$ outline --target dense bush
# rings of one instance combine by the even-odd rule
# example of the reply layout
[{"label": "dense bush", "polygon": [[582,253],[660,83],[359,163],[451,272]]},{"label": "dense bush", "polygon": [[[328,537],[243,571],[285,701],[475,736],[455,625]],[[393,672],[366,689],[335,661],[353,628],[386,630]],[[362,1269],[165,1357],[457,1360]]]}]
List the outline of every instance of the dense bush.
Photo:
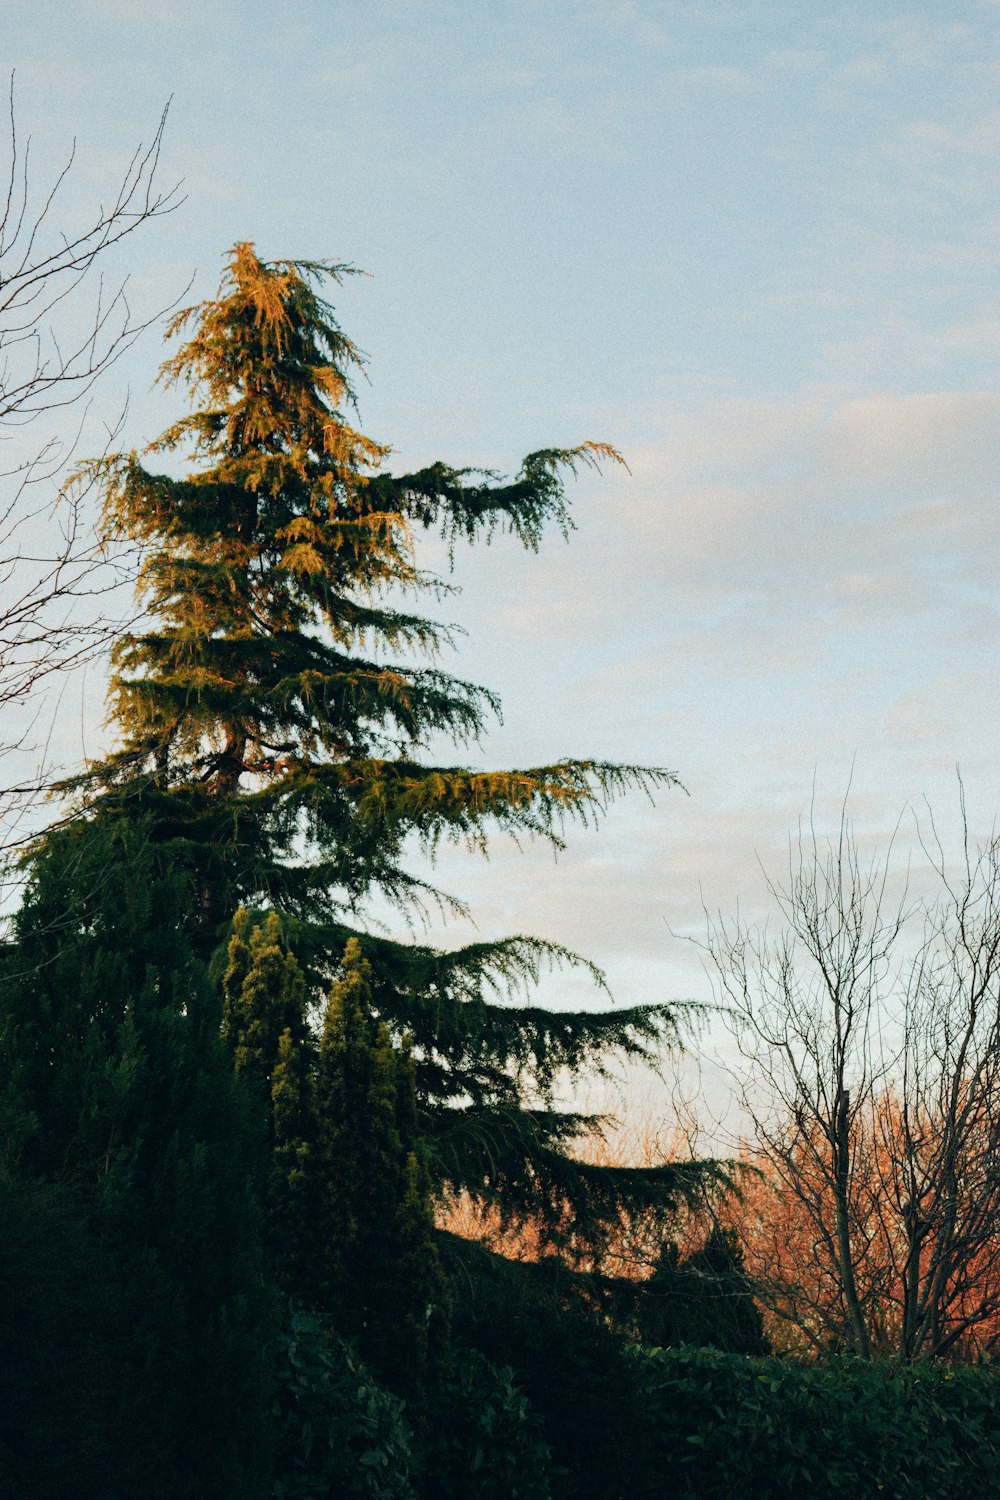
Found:
[{"label": "dense bush", "polygon": [[767,1359],[746,1359],[710,1349],[678,1349],[636,1352],[635,1359],[642,1372],[646,1439],[642,1467],[632,1491],[634,1499],[670,1496],[682,1500],[794,1500],[807,1494],[810,1500],[875,1500],[962,1500],[1000,1492],[1000,1376],[988,1367],[919,1366],[903,1368],[839,1361],[813,1367]]},{"label": "dense bush", "polygon": [[128,1394],[133,1351],[120,1285],[112,1258],[94,1237],[79,1205],[69,1192],[46,1184],[22,1184],[0,1177],[0,1492],[6,1500],[117,1500],[146,1491],[141,1477],[151,1458],[128,1416]]},{"label": "dense bush", "polygon": [[[106,1356],[83,1348],[82,1335],[114,1344],[106,1359],[119,1366],[116,1393],[101,1404],[95,1431],[60,1440],[45,1449],[45,1463],[61,1444],[82,1458],[117,1430],[129,1455],[126,1482],[101,1478],[96,1495],[162,1500],[265,1500],[270,1459],[266,1414],[270,1380],[265,1351],[278,1320],[261,1272],[259,1184],[266,1164],[262,1134],[220,1039],[220,999],[184,930],[184,914],[196,896],[180,862],[167,857],[140,820],[78,819],[40,842],[27,861],[24,900],[0,953],[0,1154],[7,1172],[53,1219],[53,1235],[68,1237],[64,1271],[30,1297],[31,1255],[20,1255],[25,1278],[19,1297],[52,1364],[60,1362],[63,1337],[70,1337],[82,1373],[72,1410],[82,1413]],[[31,1410],[19,1397],[5,1412],[12,1445],[29,1451]],[[44,1308],[50,1294],[66,1307],[47,1333]],[[32,1226],[21,1200],[11,1199],[5,1210]],[[70,1480],[73,1499],[85,1493],[79,1481]],[[112,1291],[114,1309],[97,1316]]]},{"label": "dense bush", "polygon": [[277,1386],[273,1410],[278,1439],[274,1500],[348,1500],[413,1500],[411,1435],[404,1416],[404,1403],[380,1387],[345,1344],[328,1338],[313,1317],[295,1315],[278,1342],[276,1365]]},{"label": "dense bush", "polygon": [[454,1351],[448,1362],[427,1456],[424,1489],[429,1500],[550,1500],[551,1453],[542,1435],[540,1423],[508,1367],[497,1367],[475,1350]]},{"label": "dense bush", "polygon": [[479,1246],[444,1236],[446,1262],[456,1288],[454,1319],[456,1336],[482,1352],[495,1365],[509,1367],[541,1423],[542,1433],[552,1453],[551,1489],[554,1500],[632,1500],[634,1466],[645,1439],[641,1398],[644,1378],[624,1339],[593,1314],[581,1299],[576,1282],[557,1264],[513,1264]]},{"label": "dense bush", "polygon": [[[415,1491],[433,1500],[735,1500],[960,1500],[1000,1493],[1000,1374],[985,1366],[895,1368],[845,1360],[810,1366],[689,1347],[662,1350],[624,1346],[557,1300],[544,1282],[529,1277],[491,1325],[491,1353],[503,1346],[519,1361],[517,1373],[469,1349],[453,1354],[435,1405],[430,1439],[417,1475],[401,1403],[381,1390],[349,1354],[324,1342],[314,1324],[301,1320],[284,1346],[280,1362],[283,1475],[275,1489],[276,1500],[324,1500],[335,1495],[411,1500]],[[499,1287],[485,1276],[468,1289],[483,1315]]]},{"label": "dense bush", "polygon": [[447,1360],[435,1397],[429,1436],[417,1453],[404,1402],[384,1388],[345,1342],[328,1335],[313,1316],[295,1313],[277,1343],[273,1415],[279,1436],[273,1500],[414,1500],[415,1491],[431,1500],[550,1500],[551,1457],[538,1422],[509,1369],[496,1367],[475,1350],[455,1350]]}]

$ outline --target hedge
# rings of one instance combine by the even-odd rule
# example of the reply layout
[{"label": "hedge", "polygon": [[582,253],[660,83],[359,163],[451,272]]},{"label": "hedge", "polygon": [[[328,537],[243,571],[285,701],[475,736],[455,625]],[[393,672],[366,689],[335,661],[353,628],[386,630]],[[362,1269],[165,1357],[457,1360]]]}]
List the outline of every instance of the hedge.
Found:
[{"label": "hedge", "polygon": [[904,1368],[839,1360],[808,1366],[783,1360],[740,1357],[709,1349],[636,1350],[641,1376],[645,1441],[631,1490],[633,1500],[734,1500],[868,1500],[965,1500],[1000,1493],[1000,1373],[987,1366],[917,1366]]}]

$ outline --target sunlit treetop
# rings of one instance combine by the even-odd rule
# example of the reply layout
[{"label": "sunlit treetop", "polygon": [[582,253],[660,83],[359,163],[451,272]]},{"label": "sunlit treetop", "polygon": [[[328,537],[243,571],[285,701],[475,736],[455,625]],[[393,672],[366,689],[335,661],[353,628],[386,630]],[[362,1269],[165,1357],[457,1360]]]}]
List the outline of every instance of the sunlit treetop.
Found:
[{"label": "sunlit treetop", "polygon": [[[507,528],[535,547],[547,521],[569,527],[562,472],[618,456],[605,444],[529,454],[513,482],[440,463],[408,476],[383,471],[388,449],[366,437],[348,420],[359,356],[315,286],[351,268],[318,262],[261,262],[248,244],[234,249],[218,298],[178,313],[167,332],[191,335],[163,367],[163,379],[188,386],[197,406],[150,445],[146,456],[181,449],[191,467],[184,479],[155,472],[134,454],[101,461],[107,527],[142,547],[141,589],[150,628],[121,637],[113,654],[112,711],[121,731],[120,748],[91,773],[110,787],[149,776],[158,788],[238,805],[244,836],[228,845],[229,874],[214,906],[223,919],[242,901],[274,898],[293,911],[315,899],[328,911],[348,909],[375,887],[400,900],[416,889],[397,868],[401,839],[413,829],[430,845],[447,836],[481,842],[489,826],[558,836],[566,816],[593,815],[612,792],[671,781],[669,773],[580,761],[518,771],[484,772],[422,764],[418,754],[432,734],[466,744],[478,737],[497,700],[488,691],[439,670],[430,660],[448,635],[437,621],[401,607],[402,592],[434,588],[414,560],[414,530],[432,528],[454,541]],[[317,855],[312,881],[302,861],[303,839]]]}]

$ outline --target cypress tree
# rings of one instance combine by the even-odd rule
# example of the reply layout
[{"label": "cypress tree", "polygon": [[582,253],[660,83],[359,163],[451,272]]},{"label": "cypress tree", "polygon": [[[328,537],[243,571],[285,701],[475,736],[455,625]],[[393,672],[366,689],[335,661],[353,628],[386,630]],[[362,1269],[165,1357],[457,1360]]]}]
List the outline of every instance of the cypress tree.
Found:
[{"label": "cypress tree", "polygon": [[[386,472],[387,451],[349,421],[358,354],[316,288],[351,269],[325,262],[261,261],[248,243],[235,247],[217,298],[178,314],[169,331],[189,336],[163,369],[164,379],[188,385],[197,404],[146,451],[108,458],[90,468],[105,488],[107,527],[141,545],[148,629],[124,634],[116,646],[111,694],[120,745],[79,783],[86,805],[109,816],[144,816],[197,874],[193,937],[206,953],[220,941],[237,906],[278,908],[313,982],[337,979],[346,943],[356,935],[373,967],[371,1006],[395,1043],[411,1037],[422,1130],[429,1141],[435,1178],[559,1223],[569,1206],[579,1225],[618,1213],[627,1199],[670,1201],[684,1183],[670,1168],[622,1172],[573,1164],[566,1149],[589,1120],[551,1107],[554,1078],[618,1055],[647,1057],[672,1030],[672,1016],[662,1005],[557,1013],[516,1001],[518,985],[535,980],[543,963],[572,956],[525,936],[450,951],[376,938],[358,928],[366,898],[378,894],[408,910],[436,894],[403,865],[404,847],[413,835],[429,851],[448,838],[484,848],[491,828],[561,842],[567,822],[593,820],[617,792],[671,785],[672,773],[582,759],[504,772],[431,763],[423,750],[431,736],[474,743],[496,705],[491,693],[415,660],[448,640],[447,628],[401,604],[404,595],[436,586],[413,561],[416,533],[435,530],[453,547],[508,531],[534,549],[547,526],[570,529],[564,475],[618,456],[601,443],[534,452],[511,481],[438,462],[409,475]],[[150,456],[181,453],[184,477],[150,467]]]},{"label": "cypress tree", "polygon": [[371,969],[354,938],[345,950],[342,978],[331,988],[319,1046],[317,1090],[324,1298],[340,1333],[356,1342],[363,1358],[418,1412],[431,1370],[444,1345],[448,1297],[435,1243],[425,1148],[417,1130],[413,1057],[407,1040],[400,1049],[394,1046],[385,1022],[377,1020],[372,1011]]},{"label": "cypress tree", "polygon": [[408,1420],[419,1429],[438,1378],[447,1332],[449,1296],[436,1245],[426,1149],[418,1124],[414,1060],[406,1038],[399,1047],[372,1011],[371,971],[355,939],[347,944],[341,980],[331,988],[320,1031],[306,1025],[304,973],[284,941],[280,919],[273,911],[257,923],[242,909],[234,920],[224,980],[223,1034],[238,1072],[248,1083],[270,1139],[271,1161],[266,1204],[266,1237],[269,1273],[292,1304],[292,1326],[304,1308],[336,1339],[347,1340],[389,1389],[406,1398]]},{"label": "cypress tree", "polygon": [[265,1204],[265,1234],[270,1274],[286,1295],[307,1302],[312,1301],[318,1250],[315,1183],[315,1066],[313,1039],[307,1022],[305,977],[294,955],[286,949],[277,913],[269,913],[264,923],[254,925],[243,908],[235,915],[223,985],[224,992],[222,1035],[233,1056],[235,1071],[247,1082],[270,1147],[270,1161]]}]

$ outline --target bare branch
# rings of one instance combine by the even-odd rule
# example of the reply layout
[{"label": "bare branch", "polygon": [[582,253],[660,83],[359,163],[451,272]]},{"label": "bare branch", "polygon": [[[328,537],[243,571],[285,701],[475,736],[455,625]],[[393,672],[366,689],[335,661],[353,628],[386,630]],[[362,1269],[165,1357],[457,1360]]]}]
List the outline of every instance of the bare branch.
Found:
[{"label": "bare branch", "polygon": [[[76,142],[49,185],[34,191],[29,171],[30,139],[22,147],[17,128],[12,75],[9,90],[7,165],[0,187],[0,434],[77,403],[168,307],[138,316],[130,303],[127,277],[107,288],[102,267],[110,251],[138,229],[172,211],[183,201],[179,184],[162,191],[157,177],[167,111],[163,110],[150,144],[138,146],[107,200],[74,227],[56,226],[56,213],[76,160]],[[120,586],[135,577],[134,559],[124,547],[112,552],[93,538],[87,484],[59,487],[83,426],[83,417],[66,439],[48,437],[29,457],[12,460],[0,476],[0,757],[8,774],[0,790],[0,851],[16,849],[30,824],[28,812],[49,781],[46,725],[39,695],[56,678],[100,653],[121,625]],[[121,431],[125,412],[105,426],[109,451]]]},{"label": "bare branch", "polygon": [[101,204],[83,226],[69,234],[48,232],[51,212],[75,162],[76,144],[35,210],[31,208],[27,147],[19,175],[13,75],[10,88],[10,163],[0,229],[0,422],[8,425],[32,420],[43,412],[67,406],[88,391],[99,374],[113,364],[166,309],[160,307],[150,317],[136,318],[128,302],[126,277],[109,298],[101,286],[83,332],[63,348],[50,316],[76,293],[96,261],[142,226],[172,211],[183,202],[179,183],[167,190],[158,189],[156,178],[169,104],[164,108],[150,144],[137,147],[107,209]]}]

